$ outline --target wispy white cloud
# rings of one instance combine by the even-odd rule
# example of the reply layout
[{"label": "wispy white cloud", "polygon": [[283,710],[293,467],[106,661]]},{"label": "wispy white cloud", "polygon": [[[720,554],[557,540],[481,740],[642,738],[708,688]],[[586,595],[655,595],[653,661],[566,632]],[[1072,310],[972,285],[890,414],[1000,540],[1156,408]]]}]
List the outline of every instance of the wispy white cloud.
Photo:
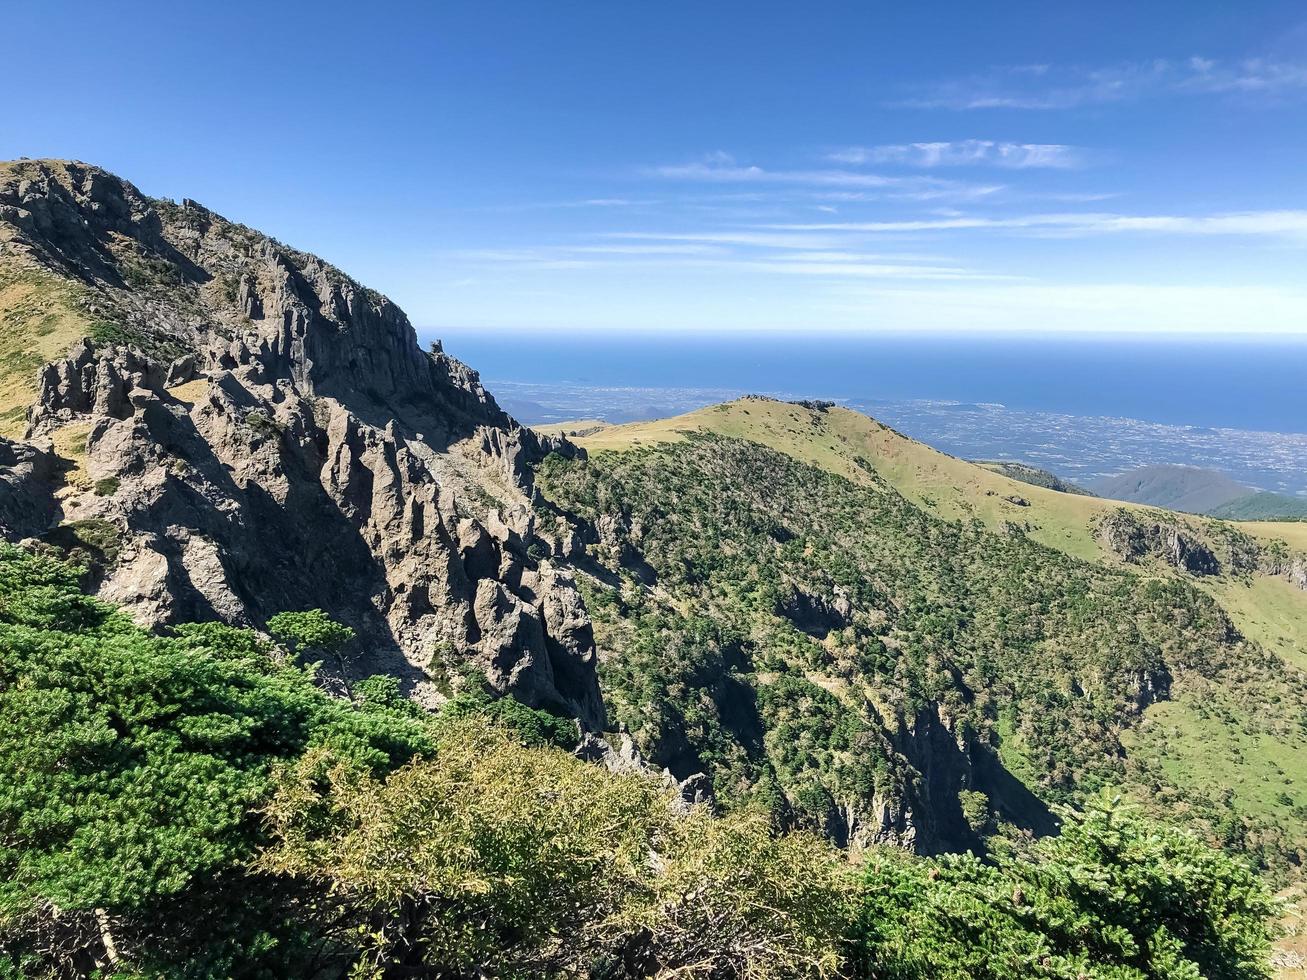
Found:
[{"label": "wispy white cloud", "polygon": [[531,202],[497,205],[480,210],[507,212],[562,209],[563,210],[575,209],[636,208],[657,206],[666,202],[653,199],[637,199],[617,197],[597,197],[585,199]]},{"label": "wispy white cloud", "polygon": [[932,264],[955,263],[955,258],[935,252],[915,251],[870,251],[856,247],[860,236],[843,234],[822,235],[773,233],[769,232],[728,231],[700,233],[654,232],[611,232],[604,236],[610,238],[679,242],[687,240],[712,242],[741,247],[750,250],[780,253],[767,256],[769,261],[831,263],[867,261]]},{"label": "wispy white cloud", "polygon": [[798,185],[814,188],[838,188],[879,191],[881,196],[913,200],[927,200],[939,198],[973,199],[987,197],[1004,189],[1002,185],[972,183],[920,175],[904,176],[888,175],[840,169],[773,170],[754,165],[740,165],[727,155],[718,152],[703,160],[680,164],[655,166],[642,170],[645,176],[671,180],[718,184],[763,184]]},{"label": "wispy white cloud", "polygon": [[1117,282],[1086,284],[998,283],[939,284],[926,288],[911,286],[876,286],[852,284],[830,295],[823,309],[828,321],[853,329],[894,324],[893,329],[912,331],[1069,333],[1073,332],[1141,334],[1165,333],[1204,334],[1257,333],[1300,334],[1307,319],[1307,290],[1284,287],[1232,285],[1187,285]]},{"label": "wispy white cloud", "polygon": [[801,250],[810,249],[837,249],[844,243],[840,236],[768,231],[730,230],[726,231],[658,232],[628,231],[605,233],[605,238],[640,241],[669,241]]},{"label": "wispy white cloud", "polygon": [[638,243],[626,244],[615,243],[592,245],[564,246],[562,250],[578,254],[645,255],[703,255],[716,253],[722,250],[711,245],[685,242],[664,244],[654,243],[642,244]]},{"label": "wispy white cloud", "polygon": [[934,266],[852,261],[822,262],[789,262],[772,260],[743,263],[735,263],[736,267],[743,265],[756,271],[833,279],[876,279],[945,281],[982,280],[1009,280],[1023,277],[996,274],[964,267]]},{"label": "wispy white cloud", "polygon": [[1201,216],[1157,215],[1129,215],[1106,213],[1069,213],[1035,214],[1001,218],[972,216],[939,217],[930,219],[856,222],[792,223],[766,226],[774,230],[790,232],[845,232],[878,233],[923,232],[979,229],[1020,230],[1071,236],[1133,232],[1193,235],[1236,235],[1286,237],[1307,240],[1307,210],[1276,210],[1240,212]]},{"label": "wispy white cloud", "polygon": [[1253,93],[1277,93],[1295,90],[1307,90],[1307,65],[1283,63],[1259,58],[1249,59],[1233,64],[1193,56],[1184,64],[1185,76],[1175,83],[1178,89],[1199,92],[1225,93],[1230,92]]},{"label": "wispy white cloud", "polygon": [[596,244],[541,245],[506,249],[469,249],[449,253],[455,258],[479,262],[500,263],[582,262],[592,257],[617,256],[703,256],[724,252],[722,248],[709,244],[673,240],[642,242],[603,242]]},{"label": "wispy white cloud", "polygon": [[969,139],[958,141],[944,141],[847,147],[828,154],[826,158],[833,162],[850,165],[873,164],[900,164],[924,168],[984,165],[1015,169],[1040,168],[1055,168],[1066,169],[1081,166],[1084,161],[1083,152],[1069,145],[1004,142],[989,140]]},{"label": "wispy white cloud", "polygon": [[761,232],[679,233],[613,232],[598,243],[541,245],[512,249],[469,250],[452,253],[452,257],[474,265],[543,271],[611,269],[628,272],[637,269],[724,274],[776,274],[851,281],[870,279],[915,281],[920,280],[948,281],[1016,278],[967,267],[939,256],[916,253],[885,253],[828,247],[834,240],[848,244],[848,235],[837,238]]},{"label": "wispy white cloud", "polygon": [[790,262],[808,262],[819,263],[860,262],[869,259],[900,259],[904,258],[917,259],[923,258],[918,255],[886,255],[882,253],[869,253],[854,251],[827,250],[819,251],[784,253],[774,256],[774,260]]},{"label": "wispy white cloud", "polygon": [[1123,195],[1119,192],[1105,192],[1099,191],[1077,192],[1042,192],[1028,193],[1020,196],[1067,203],[1093,203],[1117,198]]},{"label": "wispy white cloud", "polygon": [[1185,60],[1161,59],[1093,68],[1055,68],[1045,65],[1010,66],[984,74],[947,80],[917,89],[915,94],[891,104],[906,108],[1052,110],[1180,94],[1239,94],[1265,97],[1307,94],[1307,65],[1259,58],[1225,61],[1194,56]]}]

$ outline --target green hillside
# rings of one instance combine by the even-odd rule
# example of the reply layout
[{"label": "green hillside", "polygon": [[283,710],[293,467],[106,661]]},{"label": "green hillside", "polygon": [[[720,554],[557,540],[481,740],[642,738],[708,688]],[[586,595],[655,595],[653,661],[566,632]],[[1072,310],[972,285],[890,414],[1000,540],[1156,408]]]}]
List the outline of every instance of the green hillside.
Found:
[{"label": "green hillside", "polygon": [[1207,513],[1248,495],[1250,491],[1221,472],[1191,466],[1169,465],[1151,465],[1094,481],[1090,488],[1099,496],[1190,513]]},{"label": "green hillside", "polygon": [[1250,490],[1220,472],[1188,466],[1161,465],[1145,467],[1093,482],[1092,491],[1103,497],[1190,513],[1207,515],[1225,520],[1254,521],[1297,520],[1307,518],[1307,501],[1286,495]]},{"label": "green hillside", "polygon": [[[1060,492],[1018,481],[987,468],[942,453],[860,413],[836,405],[819,412],[793,403],[761,398],[745,398],[666,419],[604,427],[574,440],[590,450],[624,449],[682,440],[688,432],[705,431],[752,440],[860,483],[868,477],[865,469],[853,461],[855,455],[869,463],[874,473],[931,514],[951,520],[978,519],[997,531],[1017,521],[1028,538],[1078,557],[1112,561],[1114,557],[1093,534],[1096,523],[1122,506],[1122,501]],[[1295,551],[1307,553],[1307,523],[1248,521],[1239,524],[1239,530],[1268,545],[1278,542]],[[1169,516],[1199,533],[1211,523],[1202,518],[1176,514]],[[1127,504],[1126,510],[1148,513],[1148,506]],[[565,429],[575,424],[559,423]]]},{"label": "green hillside", "polygon": [[1067,493],[1085,495],[1092,495],[1089,491],[1046,470],[1020,462],[993,460],[975,460],[976,465],[986,468],[1015,480],[1032,485]]},{"label": "green hillside", "polygon": [[1307,500],[1266,492],[1259,492],[1234,499],[1210,510],[1211,516],[1231,520],[1307,520]]},{"label": "green hillside", "polygon": [[[599,561],[587,595],[606,660],[604,676],[613,710],[652,758],[676,772],[707,768],[723,801],[764,800],[802,825],[855,839],[870,815],[917,810],[920,824],[904,827],[874,816],[875,831],[953,848],[1000,827],[1039,829],[1045,806],[1113,783],[1283,876],[1292,876],[1307,834],[1307,774],[1296,761],[1307,747],[1299,722],[1307,701],[1302,675],[1260,643],[1240,639],[1211,595],[1181,578],[1075,559],[1017,533],[994,533],[979,523],[940,520],[906,499],[855,452],[847,460],[863,474],[858,482],[742,439],[693,433],[676,441],[618,453],[596,452],[587,463],[554,462],[541,473],[542,486],[560,508],[616,530],[592,548]],[[1213,744],[1191,736],[1197,722],[1167,728],[1166,712],[1212,707],[1201,719],[1230,742],[1220,785],[1197,783],[1188,774],[1211,771]],[[1277,745],[1277,771],[1238,740]]]},{"label": "green hillside", "polygon": [[[1123,565],[1094,532],[1121,504],[1032,487],[936,452],[856,413],[748,399],[658,422],[612,427],[582,439],[592,460],[546,476],[549,490],[587,515],[610,502],[641,535],[625,544],[636,584],[644,561],[652,585],[621,589],[619,600],[640,613],[596,616],[608,646],[637,651],[652,643],[620,620],[651,615],[655,635],[674,635],[685,627],[662,619],[677,607],[729,623],[749,651],[767,647],[759,637],[793,636],[778,664],[737,665],[723,675],[763,692],[775,677],[799,674],[833,710],[902,724],[894,714],[923,680],[908,673],[901,653],[917,649],[925,672],[944,670],[972,728],[995,748],[1006,769],[1043,799],[1058,799],[1061,788],[1119,780],[1164,811],[1292,876],[1306,832],[1302,669],[1307,663],[1307,594],[1279,578],[1263,574],[1196,577],[1161,564]],[[814,639],[776,615],[767,590],[816,578],[809,591],[830,596],[837,581],[873,582],[884,591],[853,617],[852,633]],[[896,676],[869,680],[848,653],[871,644],[896,651]],[[1240,524],[1264,547],[1303,548],[1298,525]],[[737,507],[759,509],[787,531],[776,544],[765,530],[720,524]],[[1152,668],[1168,674],[1167,690],[1142,698],[1142,712],[1128,706],[1129,680]],[[1189,609],[1148,641],[1147,595],[1160,588],[1170,609]],[[1161,515],[1194,536],[1220,538],[1222,526],[1197,518]],[[716,749],[732,772],[760,765],[743,744]],[[1077,594],[1091,597],[1089,617],[1058,616],[1057,603]],[[1193,628],[1210,616],[1211,661],[1201,664]],[[847,781],[837,747],[820,768],[822,780]],[[1058,583],[1051,608],[1025,577]],[[1044,712],[1068,719],[1062,733],[1038,729]],[[1216,640],[1226,615],[1244,641]],[[700,506],[712,515],[720,535],[685,510]],[[1041,705],[1037,690],[1057,691],[1058,706]],[[721,734],[708,725],[695,736],[712,741]],[[1143,630],[1130,642],[1110,630]],[[831,506],[833,513],[808,514],[809,506]],[[1090,730],[1072,717],[1084,708]],[[939,553],[927,542],[948,536]],[[617,655],[610,670],[626,671]]]}]

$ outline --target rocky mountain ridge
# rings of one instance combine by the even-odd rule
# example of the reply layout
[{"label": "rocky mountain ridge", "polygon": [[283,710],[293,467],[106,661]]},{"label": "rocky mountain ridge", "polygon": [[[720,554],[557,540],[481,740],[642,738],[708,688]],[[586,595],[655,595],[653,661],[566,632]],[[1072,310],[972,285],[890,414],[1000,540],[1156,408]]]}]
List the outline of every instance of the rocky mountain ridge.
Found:
[{"label": "rocky mountain ridge", "polygon": [[438,348],[424,352],[400,308],[321,261],[233,223],[194,203],[157,201],[104,170],[72,162],[23,161],[0,168],[0,267],[7,281],[55,279],[75,297],[91,335],[40,370],[24,440],[0,443],[6,467],[0,482],[0,524],[8,538],[71,537],[98,561],[99,591],[149,625],[205,617],[258,627],[280,610],[323,607],[359,631],[367,655],[354,671],[399,673],[420,699],[430,701],[465,660],[481,666],[493,688],[603,726],[593,636],[570,572],[550,558],[567,548],[568,530],[536,526],[530,465],[549,452],[576,453],[566,440],[538,436],[502,412],[471,370]]}]

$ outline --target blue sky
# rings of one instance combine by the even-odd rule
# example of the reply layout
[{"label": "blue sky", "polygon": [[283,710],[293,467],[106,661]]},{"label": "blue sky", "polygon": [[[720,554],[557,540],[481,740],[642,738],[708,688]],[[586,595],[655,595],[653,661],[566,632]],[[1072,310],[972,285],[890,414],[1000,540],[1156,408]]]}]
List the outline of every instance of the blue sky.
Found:
[{"label": "blue sky", "polygon": [[5,15],[7,78],[23,80],[0,120],[0,156],[69,156],[110,167],[153,195],[191,198],[332,261],[398,300],[422,328],[528,330],[942,331],[1307,333],[1307,10],[1301,3],[1131,2],[1002,3],[536,2],[189,4],[46,2],[10,6]]}]

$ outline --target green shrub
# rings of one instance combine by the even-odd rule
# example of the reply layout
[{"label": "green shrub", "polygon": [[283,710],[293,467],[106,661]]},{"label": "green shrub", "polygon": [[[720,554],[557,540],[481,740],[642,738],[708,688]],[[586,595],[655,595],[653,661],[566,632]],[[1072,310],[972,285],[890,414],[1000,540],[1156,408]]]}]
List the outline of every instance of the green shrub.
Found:
[{"label": "green shrub", "polygon": [[[0,544],[0,772],[0,946],[20,954],[48,932],[102,909],[130,934],[167,935],[173,948],[183,946],[215,916],[230,921],[242,864],[253,858],[262,836],[254,811],[268,793],[271,766],[319,744],[371,770],[386,771],[431,746],[424,726],[386,710],[357,708],[322,694],[307,671],[274,657],[253,634],[213,624],[180,628],[174,638],[150,634],[79,590],[77,569]],[[177,920],[182,909],[199,917],[194,923]]]},{"label": "green shrub", "polygon": [[43,540],[68,553],[73,559],[107,566],[115,564],[122,549],[122,534],[114,524],[100,517],[62,523],[45,534]]},{"label": "green shrub", "polygon": [[270,617],[267,624],[269,633],[276,639],[287,645],[292,652],[302,656],[314,653],[337,655],[355,639],[355,633],[351,628],[336,622],[320,609],[299,612],[283,612]]},{"label": "green shrub", "polygon": [[1061,836],[1040,840],[1023,855],[1007,854],[990,866],[969,855],[922,861],[883,851],[868,863],[855,931],[858,963],[864,974],[882,980],[1014,980],[1039,977],[1081,977],[1090,980],[1248,980],[1271,977],[1267,957],[1277,908],[1262,884],[1241,864],[1188,834],[1146,821],[1111,799],[1103,799],[1078,814],[1069,813]]},{"label": "green shrub", "polygon": [[526,748],[483,720],[468,719],[443,727],[435,753],[381,780],[323,753],[312,753],[282,771],[266,819],[277,842],[259,861],[266,873],[318,882],[327,898],[311,915],[344,918],[363,940],[355,970],[432,975],[790,977],[830,974],[839,966],[850,884],[846,867],[824,842],[807,836],[773,837],[765,819],[737,816],[721,822],[700,811],[678,819],[664,791],[640,775],[614,775],[548,748]]},{"label": "green shrub", "polygon": [[511,732],[521,744],[534,747],[552,746],[569,751],[576,748],[579,738],[577,721],[543,710],[529,707],[511,696],[493,697],[477,682],[475,686],[469,686],[441,707],[441,719],[453,720],[476,716],[483,717]]}]

